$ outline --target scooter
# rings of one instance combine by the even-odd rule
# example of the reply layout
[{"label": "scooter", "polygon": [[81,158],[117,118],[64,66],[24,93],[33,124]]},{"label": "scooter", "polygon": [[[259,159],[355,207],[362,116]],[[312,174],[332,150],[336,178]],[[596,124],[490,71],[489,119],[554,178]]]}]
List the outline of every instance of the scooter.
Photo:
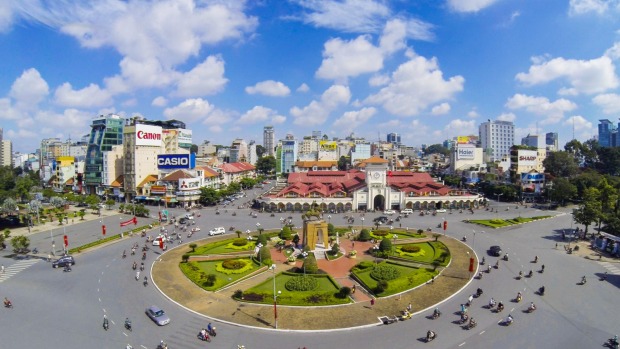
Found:
[{"label": "scooter", "polygon": [[200,332],[198,333],[197,338],[203,341],[211,342],[211,339],[208,333],[207,334],[206,330],[204,336],[202,332]]},{"label": "scooter", "polygon": [[429,333],[427,333],[426,340],[426,342],[429,342],[437,338],[437,334],[435,332],[429,331]]},{"label": "scooter", "polygon": [[72,269],[69,265],[65,265],[65,267],[63,269],[64,272],[71,272],[72,270]]},{"label": "scooter", "polygon": [[617,339],[618,338],[612,338],[608,339],[607,343],[606,343],[609,348],[615,349],[619,349],[620,344]]},{"label": "scooter", "polygon": [[125,323],[124,325],[127,330],[132,331],[132,325],[130,320],[128,318],[126,321],[125,319]]}]

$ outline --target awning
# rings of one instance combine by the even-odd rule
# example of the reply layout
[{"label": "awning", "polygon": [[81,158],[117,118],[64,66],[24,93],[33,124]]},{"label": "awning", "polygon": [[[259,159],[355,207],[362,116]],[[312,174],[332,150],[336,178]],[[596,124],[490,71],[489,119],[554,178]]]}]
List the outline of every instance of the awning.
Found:
[{"label": "awning", "polygon": [[170,199],[166,202],[174,203],[178,202],[178,200],[173,198],[171,199]]},{"label": "awning", "polygon": [[148,198],[145,196],[136,196],[135,199],[138,200],[145,200]]},{"label": "awning", "polygon": [[148,200],[157,201],[161,200],[161,197],[147,197],[146,199]]}]

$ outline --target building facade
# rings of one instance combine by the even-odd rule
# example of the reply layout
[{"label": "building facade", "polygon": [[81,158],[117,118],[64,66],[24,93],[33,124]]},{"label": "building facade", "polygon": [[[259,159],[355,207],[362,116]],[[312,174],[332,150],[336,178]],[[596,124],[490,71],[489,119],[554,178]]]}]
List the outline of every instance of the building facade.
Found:
[{"label": "building facade", "polygon": [[280,167],[281,169],[281,173],[290,173],[294,171],[295,164],[298,158],[298,142],[289,134],[285,139],[281,141],[281,163]]},{"label": "building facade", "polygon": [[88,142],[85,159],[85,164],[84,183],[86,193],[92,194],[103,195],[107,183],[104,183],[103,177],[111,175],[105,173],[104,162],[104,154],[109,151],[115,146],[122,145],[123,139],[123,134],[124,120],[121,116],[113,114],[108,114],[94,119],[91,124],[91,131]]},{"label": "building facade", "polygon": [[401,144],[401,138],[400,134],[396,133],[391,133],[387,134],[387,142],[395,144]]},{"label": "building facade", "polygon": [[617,141],[618,129],[610,120],[606,119],[600,119],[598,127],[598,142],[601,147],[614,147],[618,145]]},{"label": "building facade", "polygon": [[558,133],[556,132],[550,132],[545,134],[546,147],[548,151],[558,151],[559,149]]},{"label": "building facade", "polygon": [[1,140],[0,143],[0,166],[8,166],[13,167],[12,156],[12,142],[9,140]]},{"label": "building facade", "polygon": [[275,131],[273,126],[266,126],[264,127],[263,136],[263,147],[265,148],[266,152],[265,156],[275,156],[275,149],[276,145],[275,138]]},{"label": "building facade", "polygon": [[488,160],[493,162],[500,161],[502,157],[509,156],[511,147],[513,146],[515,137],[514,132],[514,125],[512,122],[504,121],[493,121],[489,120],[483,123],[479,127],[479,134],[481,146],[486,153]]}]

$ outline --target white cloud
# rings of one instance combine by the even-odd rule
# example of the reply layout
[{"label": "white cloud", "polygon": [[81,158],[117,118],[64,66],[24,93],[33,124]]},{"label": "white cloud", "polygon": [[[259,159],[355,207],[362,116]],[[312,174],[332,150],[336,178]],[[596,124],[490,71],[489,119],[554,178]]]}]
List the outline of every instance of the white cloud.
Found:
[{"label": "white cloud", "polygon": [[101,89],[97,84],[91,84],[84,88],[77,90],[73,89],[70,83],[66,82],[55,90],[54,98],[56,103],[62,106],[71,107],[83,107],[81,108],[98,107],[108,105],[113,101],[108,91]]},{"label": "white cloud", "polygon": [[616,94],[602,94],[594,97],[592,101],[598,106],[603,109],[604,114],[615,114],[620,113],[620,95]]},{"label": "white cloud", "polygon": [[600,15],[604,14],[608,9],[611,4],[613,6],[614,3],[618,4],[618,0],[570,0],[569,5],[569,15],[580,15],[588,13],[593,12]]},{"label": "white cloud", "polygon": [[383,54],[380,49],[369,42],[370,36],[363,35],[349,41],[344,41],[338,37],[325,42],[323,56],[323,62],[315,74],[318,78],[339,80],[357,76],[361,74],[373,72],[380,70],[383,66]]},{"label": "white cloud", "polygon": [[514,122],[516,119],[516,115],[513,113],[501,113],[496,119],[500,121],[505,121]]},{"label": "white cloud", "polygon": [[279,115],[273,115],[271,119],[271,124],[281,124],[285,122],[287,118],[285,116]]},{"label": "white cloud", "polygon": [[298,125],[319,125],[323,124],[331,112],[341,105],[345,105],[349,103],[351,97],[351,93],[348,87],[340,85],[333,85],[323,93],[319,101],[313,100],[310,104],[303,108],[294,107],[290,109],[290,114],[295,118],[294,123]]},{"label": "white cloud", "polygon": [[49,88],[47,83],[36,69],[31,68],[22,72],[22,75],[15,80],[12,85],[9,94],[15,101],[18,108],[28,110],[36,109],[37,104],[41,102],[49,93]]},{"label": "white cloud", "polygon": [[0,98],[0,120],[18,120],[24,117],[24,113],[13,106],[9,98]]},{"label": "white cloud", "polygon": [[444,127],[444,131],[449,131],[453,135],[477,134],[478,129],[477,129],[475,120],[469,120],[453,119]]},{"label": "white cloud", "polygon": [[297,3],[311,12],[304,13],[302,18],[304,22],[318,27],[322,27],[349,32],[362,32],[366,33],[380,30],[383,20],[389,16],[391,12],[383,1],[364,1],[352,0],[334,1],[316,0],[312,1],[304,0],[296,0]]},{"label": "white cloud", "polygon": [[435,106],[431,109],[431,113],[434,115],[444,115],[450,112],[451,108],[450,104],[445,102]]},{"label": "white cloud", "polygon": [[561,93],[568,94],[587,93],[586,94],[600,93],[618,87],[619,81],[615,71],[615,67],[610,58],[606,56],[590,60],[580,60],[557,58],[547,61],[541,61],[539,57],[529,69],[528,73],[518,73],[515,78],[529,86],[543,84],[558,79],[566,79],[570,87],[565,87],[560,90]]},{"label": "white cloud", "polygon": [[0,33],[2,33],[9,30],[13,22],[14,17],[14,13],[13,2],[9,1],[2,1],[0,4]]},{"label": "white cloud", "polygon": [[453,11],[460,12],[477,12],[486,8],[498,1],[496,0],[447,0],[448,5]]},{"label": "white cloud", "polygon": [[223,125],[231,121],[234,113],[224,111],[220,109],[216,109],[212,111],[202,123],[203,124],[209,126],[209,130],[220,130],[216,132],[222,132],[222,125]]},{"label": "white cloud", "polygon": [[188,97],[195,97],[214,94],[222,90],[228,81],[224,76],[224,62],[220,57],[210,56],[187,73],[182,74],[177,84],[177,90],[173,93],[175,96]]},{"label": "white cloud", "polygon": [[477,110],[473,109],[474,110],[469,111],[467,114],[468,117],[472,118],[476,118],[480,117],[480,115]]},{"label": "white cloud", "polygon": [[164,97],[163,96],[159,96],[155,98],[154,98],[151,103],[152,106],[161,107],[163,107],[167,105],[168,104],[168,100]]},{"label": "white cloud", "polygon": [[281,82],[272,80],[265,80],[267,81],[258,82],[253,86],[249,86],[245,88],[246,93],[253,95],[255,94],[259,94],[267,96],[272,96],[279,97],[288,96],[290,93],[290,89],[286,85]]},{"label": "white cloud", "polygon": [[371,118],[375,115],[377,111],[376,108],[370,107],[355,111],[350,111],[346,112],[339,118],[333,123],[333,126],[341,129],[346,132],[350,132],[354,130],[367,122]]},{"label": "white cloud", "polygon": [[606,49],[605,56],[606,56],[613,60],[619,60],[620,58],[620,42],[615,42],[613,46],[607,50]]},{"label": "white cloud", "polygon": [[593,135],[597,133],[596,127],[589,121],[583,117],[579,115],[575,115],[568,118],[563,123],[563,125],[573,128],[578,134],[575,135],[576,138],[581,139],[590,139]]},{"label": "white cloud", "polygon": [[214,108],[208,101],[201,98],[194,99],[188,99],[182,102],[177,106],[165,109],[163,113],[166,118],[183,120],[186,122],[194,122],[208,117],[211,112],[213,112]]},{"label": "white cloud", "polygon": [[[235,123],[244,125],[253,124],[266,121],[271,119],[272,120],[280,121],[283,116],[279,115],[275,110],[261,106],[255,106],[242,115]],[[286,119],[284,116],[284,120]]]},{"label": "white cloud", "polygon": [[520,94],[516,94],[510,98],[509,98],[505,106],[512,110],[523,109],[531,113],[547,117],[540,123],[545,124],[553,124],[559,122],[564,117],[564,113],[576,109],[577,105],[569,100],[563,99],[559,99],[551,103],[546,97],[537,97]]},{"label": "white cloud", "polygon": [[304,93],[309,91],[310,90],[309,86],[305,83],[302,83],[296,90],[297,92]]},{"label": "white cloud", "polygon": [[385,86],[386,85],[390,82],[390,78],[389,75],[383,74],[376,74],[370,78],[369,81],[369,85],[373,87]]},{"label": "white cloud", "polygon": [[392,75],[389,85],[383,88],[376,94],[370,96],[364,101],[367,103],[376,104],[380,104],[389,112],[396,115],[407,116],[413,116],[418,114],[422,110],[435,103],[452,98],[454,94],[463,90],[464,78],[461,76],[454,76],[445,81],[435,58],[429,59],[420,56],[416,56],[410,60],[400,65]]}]

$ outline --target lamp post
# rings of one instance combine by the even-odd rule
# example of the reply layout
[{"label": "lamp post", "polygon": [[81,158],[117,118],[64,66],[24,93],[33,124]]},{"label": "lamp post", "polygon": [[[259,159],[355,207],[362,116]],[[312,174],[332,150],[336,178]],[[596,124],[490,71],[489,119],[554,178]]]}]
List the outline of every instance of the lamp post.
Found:
[{"label": "lamp post", "polygon": [[260,250],[263,246],[262,243],[259,243],[256,245],[257,249],[258,250],[256,250],[259,257],[259,263],[262,267],[262,257],[260,251]]},{"label": "lamp post", "polygon": [[276,264],[272,264],[269,268],[273,273],[273,291],[274,311],[274,319],[275,329],[277,329],[277,302],[276,285],[275,281],[276,275]]},{"label": "lamp post", "polygon": [[51,251],[51,255],[55,256],[55,244],[53,234],[53,229],[50,229],[51,244],[52,248]]},{"label": "lamp post", "polygon": [[328,220],[328,224],[330,224],[331,220],[331,215],[329,215],[327,216]]},{"label": "lamp post", "polygon": [[261,232],[261,225],[258,221],[256,224],[257,230],[260,236]]},{"label": "lamp post", "polygon": [[363,230],[364,228],[364,217],[361,217],[362,227]]},{"label": "lamp post", "polygon": [[304,260],[303,266],[304,276],[306,275],[306,271],[305,260],[308,255],[309,254],[305,251],[301,253],[302,256]]}]

